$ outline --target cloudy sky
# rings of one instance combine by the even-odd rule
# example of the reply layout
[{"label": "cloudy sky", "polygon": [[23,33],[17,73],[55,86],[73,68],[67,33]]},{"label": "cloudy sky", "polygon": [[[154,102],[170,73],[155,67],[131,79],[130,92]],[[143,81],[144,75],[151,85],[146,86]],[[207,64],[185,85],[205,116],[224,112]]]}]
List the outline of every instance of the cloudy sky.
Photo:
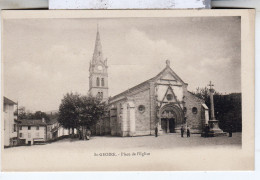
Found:
[{"label": "cloudy sky", "polygon": [[83,94],[88,92],[89,63],[93,54],[97,27],[99,25],[104,57],[108,57],[109,73],[109,95],[113,96],[158,74],[165,66],[166,59],[171,60],[171,67],[188,85],[189,91],[195,91],[196,87],[205,87],[211,79],[215,85],[215,89],[222,93],[241,92],[241,80],[240,76],[241,68],[241,45],[240,17],[218,17],[202,18],[143,18],[67,19],[12,19],[4,20],[3,45],[3,77],[4,95],[33,111],[37,110],[46,111],[58,109],[61,99],[66,92],[77,92]]}]

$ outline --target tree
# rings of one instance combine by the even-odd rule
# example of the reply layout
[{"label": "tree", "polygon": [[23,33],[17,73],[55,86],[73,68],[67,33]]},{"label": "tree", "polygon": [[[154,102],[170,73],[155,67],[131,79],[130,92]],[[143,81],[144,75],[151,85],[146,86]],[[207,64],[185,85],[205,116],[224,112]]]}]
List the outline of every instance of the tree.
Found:
[{"label": "tree", "polygon": [[43,118],[48,122],[50,118],[45,112],[40,111],[36,111],[33,115],[32,113],[32,119],[42,119]]},{"label": "tree", "polygon": [[[27,117],[26,110],[25,112],[25,107],[21,106],[23,107],[19,107],[18,110],[18,119],[22,120],[20,119],[26,119]],[[16,112],[17,114],[17,109]]]},{"label": "tree", "polygon": [[[76,93],[76,94],[71,93],[67,93],[62,100],[59,109],[59,114],[58,121],[63,127],[68,128],[73,128],[71,129],[77,128],[80,133],[81,137],[85,140],[86,136],[86,132],[92,125],[96,124],[98,120],[100,120],[101,117],[105,115],[106,109],[106,104],[98,99],[94,97],[90,96],[83,96]],[[73,133],[74,135],[74,130]]]},{"label": "tree", "polygon": [[67,93],[63,98],[59,107],[59,112],[58,121],[63,127],[68,129],[71,128],[72,128],[72,133],[74,137],[74,129],[79,127],[78,123],[79,115],[77,108],[78,109],[79,104],[80,100],[80,96],[79,94]]},{"label": "tree", "polygon": [[98,120],[99,120],[107,114],[105,113],[109,111],[106,110],[106,106],[105,102],[101,102],[100,99],[90,96],[81,96],[80,100],[80,104],[78,109],[79,117],[79,125],[81,126],[82,130],[82,136],[85,141],[86,135],[86,131],[92,126],[96,124]]},{"label": "tree", "polygon": [[[21,106],[23,107],[19,107],[18,110],[19,114],[18,112],[18,119],[26,119],[30,120],[37,119],[41,119],[43,118],[48,122],[50,118],[45,112],[37,111],[34,113],[28,110],[26,111],[25,107]],[[17,109],[15,112],[15,115],[17,115]]]}]

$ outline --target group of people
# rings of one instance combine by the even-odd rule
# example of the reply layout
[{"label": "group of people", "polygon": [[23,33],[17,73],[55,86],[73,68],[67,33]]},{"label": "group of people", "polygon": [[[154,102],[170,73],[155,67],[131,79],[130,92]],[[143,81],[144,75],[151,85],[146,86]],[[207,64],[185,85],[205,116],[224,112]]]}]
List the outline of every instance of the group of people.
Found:
[{"label": "group of people", "polygon": [[[210,133],[210,128],[208,124],[206,124],[204,128],[204,136],[205,138],[209,137]],[[232,137],[232,130],[233,128],[231,124],[229,127],[229,131],[228,131],[229,133],[229,137]],[[184,137],[185,129],[182,125],[181,128],[181,137]],[[190,130],[189,126],[187,126],[186,133],[187,133],[187,137],[190,137]],[[155,130],[155,137],[158,137],[158,125],[156,125]]]},{"label": "group of people", "polygon": [[[187,137],[190,137],[190,130],[189,126],[187,126],[186,133],[187,133]],[[181,137],[184,137],[184,134],[185,130],[183,126],[181,128]]]},{"label": "group of people", "polygon": [[[187,137],[190,137],[190,129],[188,125],[187,127],[187,131],[186,129]],[[181,137],[184,137],[184,134],[185,130],[183,126],[181,128]],[[156,126],[155,129],[155,137],[158,137],[158,126]]]},{"label": "group of people", "polygon": [[[84,135],[83,133],[79,128],[78,132],[79,130],[79,139],[83,139],[90,140],[91,136],[91,132],[90,129],[87,129]],[[84,136],[84,137],[83,138],[83,136]]]}]

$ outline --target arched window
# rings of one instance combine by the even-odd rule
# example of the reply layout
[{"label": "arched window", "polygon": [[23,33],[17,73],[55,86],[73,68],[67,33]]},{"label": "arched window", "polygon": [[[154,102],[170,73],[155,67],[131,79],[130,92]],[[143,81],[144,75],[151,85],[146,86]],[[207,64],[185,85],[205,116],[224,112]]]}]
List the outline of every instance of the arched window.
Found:
[{"label": "arched window", "polygon": [[198,110],[195,106],[194,108],[193,106],[192,111],[194,114],[197,114]]},{"label": "arched window", "polygon": [[104,78],[102,78],[101,81],[101,86],[104,86]]},{"label": "arched window", "polygon": [[100,86],[100,80],[98,76],[96,80],[96,85],[99,86]]}]

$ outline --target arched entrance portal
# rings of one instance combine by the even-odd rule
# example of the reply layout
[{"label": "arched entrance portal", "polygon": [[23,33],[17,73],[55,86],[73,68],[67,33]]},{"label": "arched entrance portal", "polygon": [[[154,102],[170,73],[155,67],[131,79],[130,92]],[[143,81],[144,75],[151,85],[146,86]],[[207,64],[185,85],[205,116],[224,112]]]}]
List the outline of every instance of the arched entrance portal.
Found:
[{"label": "arched entrance portal", "polygon": [[160,122],[161,128],[164,133],[175,133],[177,128],[178,130],[181,126],[183,122],[184,118],[183,113],[180,107],[177,106],[173,104],[169,104],[164,106],[163,106],[160,111]]}]

